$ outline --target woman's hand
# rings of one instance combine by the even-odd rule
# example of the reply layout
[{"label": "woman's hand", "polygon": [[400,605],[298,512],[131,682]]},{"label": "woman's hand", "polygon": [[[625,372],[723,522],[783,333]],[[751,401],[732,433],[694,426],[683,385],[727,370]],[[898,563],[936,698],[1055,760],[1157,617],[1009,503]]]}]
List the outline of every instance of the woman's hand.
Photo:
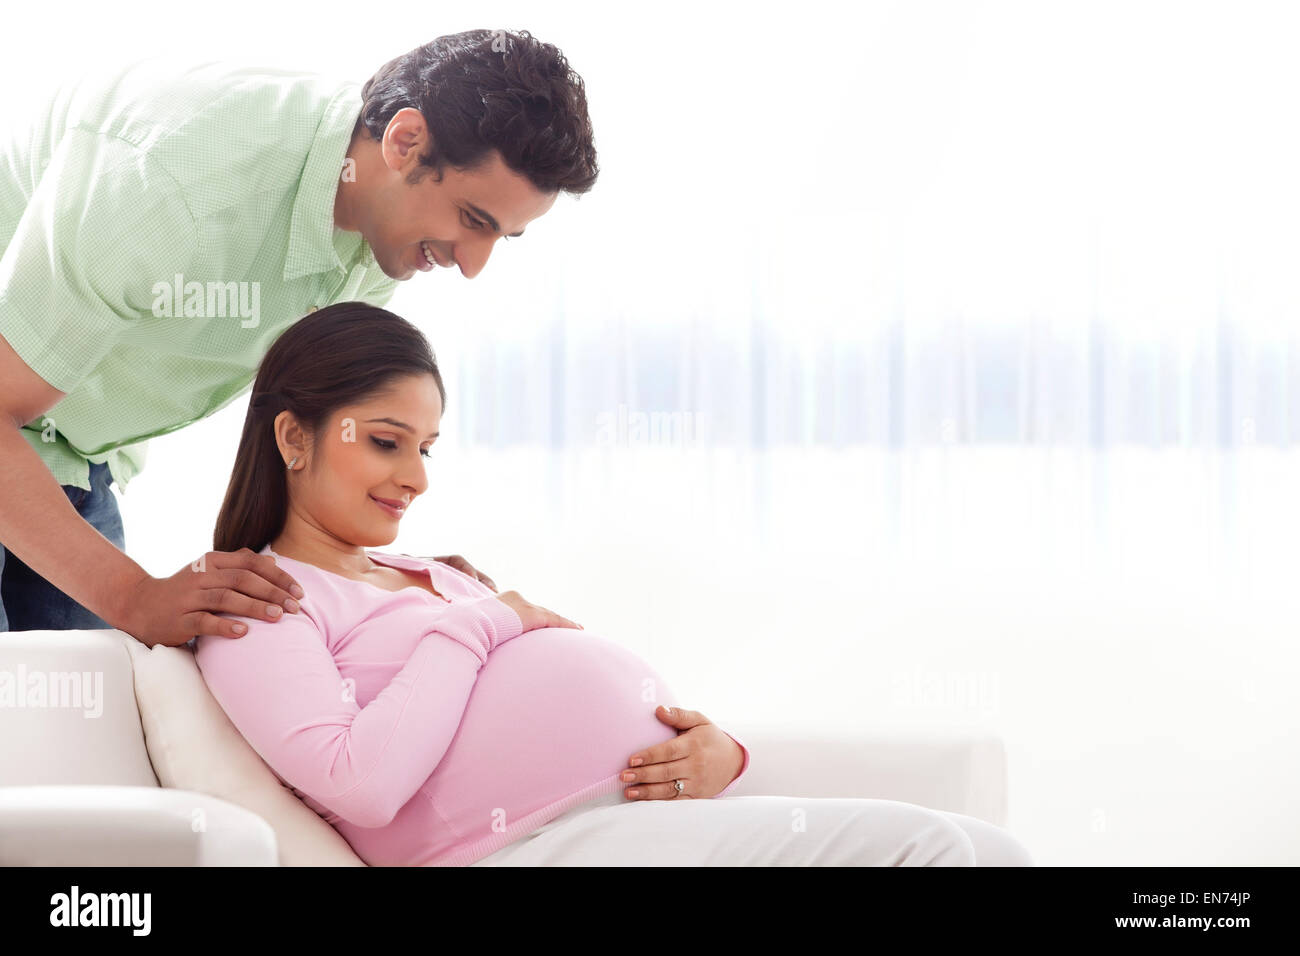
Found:
[{"label": "woman's hand", "polygon": [[582,626],[562,617],[547,609],[533,604],[522,598],[518,591],[513,590],[497,594],[496,598],[506,604],[514,610],[523,624],[523,632],[549,627],[565,627],[583,630]]},{"label": "woman's hand", "polygon": [[[680,708],[656,708],[656,717],[679,730],[677,737],[633,754],[629,761],[630,770],[622,772],[621,780],[634,786],[625,787],[625,795],[631,799],[711,798],[726,788],[738,775],[743,765],[744,754],[739,744],[702,714]],[[685,789],[678,795],[673,780],[680,779]]]}]

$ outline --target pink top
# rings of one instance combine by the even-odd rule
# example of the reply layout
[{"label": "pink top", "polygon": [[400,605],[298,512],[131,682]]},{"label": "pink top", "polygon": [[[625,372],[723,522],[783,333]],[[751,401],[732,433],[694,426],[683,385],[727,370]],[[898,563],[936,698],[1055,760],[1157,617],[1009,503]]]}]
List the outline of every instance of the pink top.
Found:
[{"label": "pink top", "polygon": [[[479,581],[440,562],[368,550],[379,564],[428,573],[442,599],[414,584],[394,592],[279,555],[264,549],[305,589],[300,612],[272,622],[223,613],[249,626],[241,639],[201,634],[195,642],[195,658],[209,688],[239,731],[292,791],[340,832],[362,860],[373,865],[467,865],[521,838],[576,805],[632,785],[617,779],[632,754],[678,734],[655,716],[655,706],[679,704],[667,683],[642,659],[614,642],[584,630],[552,627],[523,632],[519,615]],[[749,750],[738,740],[745,754],[741,772],[719,796],[729,793],[749,767]]]}]

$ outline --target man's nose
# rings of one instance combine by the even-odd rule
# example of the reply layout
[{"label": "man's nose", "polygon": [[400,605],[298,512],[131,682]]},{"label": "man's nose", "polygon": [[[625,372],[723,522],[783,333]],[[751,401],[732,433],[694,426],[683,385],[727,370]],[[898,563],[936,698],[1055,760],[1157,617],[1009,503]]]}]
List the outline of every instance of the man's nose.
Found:
[{"label": "man's nose", "polygon": [[457,247],[455,257],[461,269],[462,273],[467,279],[471,279],[481,272],[486,265],[496,244],[496,237],[484,237],[482,241],[469,245],[462,244]]}]

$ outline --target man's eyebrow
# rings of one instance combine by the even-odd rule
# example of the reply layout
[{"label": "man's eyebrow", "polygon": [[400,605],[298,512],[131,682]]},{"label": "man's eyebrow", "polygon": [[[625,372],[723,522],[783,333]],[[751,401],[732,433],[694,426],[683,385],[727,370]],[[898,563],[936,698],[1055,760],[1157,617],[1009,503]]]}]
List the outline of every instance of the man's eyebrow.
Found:
[{"label": "man's eyebrow", "polygon": [[[467,201],[467,204],[474,213],[486,221],[495,232],[500,233],[501,229],[497,220],[489,213],[473,204]],[[524,233],[524,229],[518,232],[510,234],[510,237],[521,237]]]},{"label": "man's eyebrow", "polygon": [[[413,434],[414,430],[410,425],[386,417],[366,420],[366,423],[379,422],[390,424],[401,428]],[[438,437],[440,432],[436,431],[427,437],[431,439]]]}]

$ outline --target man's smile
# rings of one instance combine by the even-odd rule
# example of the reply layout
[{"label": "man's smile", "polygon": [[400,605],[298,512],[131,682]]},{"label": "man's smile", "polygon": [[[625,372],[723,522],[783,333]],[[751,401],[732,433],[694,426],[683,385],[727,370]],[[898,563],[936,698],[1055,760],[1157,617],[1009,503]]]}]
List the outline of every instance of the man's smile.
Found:
[{"label": "man's smile", "polygon": [[428,271],[435,267],[450,268],[450,265],[444,263],[439,260],[434,253],[427,240],[421,240],[418,245],[426,264],[420,266],[422,271]]}]

